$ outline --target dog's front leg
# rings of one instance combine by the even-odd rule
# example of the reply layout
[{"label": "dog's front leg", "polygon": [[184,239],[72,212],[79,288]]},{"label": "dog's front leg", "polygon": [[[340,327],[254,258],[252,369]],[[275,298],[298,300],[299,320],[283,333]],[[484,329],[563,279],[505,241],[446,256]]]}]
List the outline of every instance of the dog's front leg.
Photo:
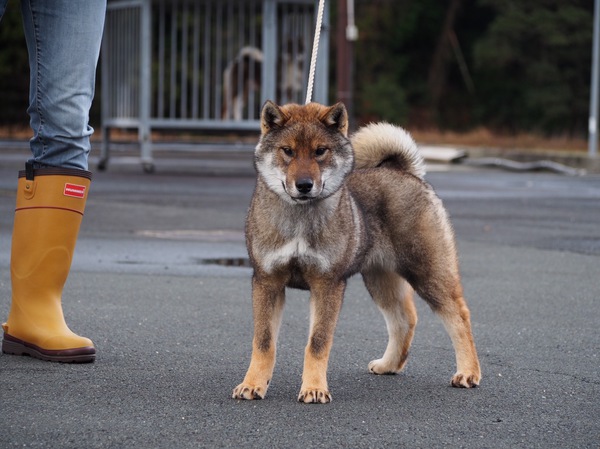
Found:
[{"label": "dog's front leg", "polygon": [[305,403],[329,403],[332,398],[328,389],[327,376],[327,367],[335,329],[345,290],[345,281],[335,283],[321,282],[311,284],[310,315],[310,327],[309,340],[305,350],[304,367],[301,389],[297,400]]},{"label": "dog's front leg", "polygon": [[250,365],[243,382],[234,389],[232,397],[236,399],[263,399],[265,395],[271,379],[275,363],[277,337],[279,332],[285,298],[285,290],[283,284],[259,278],[255,275],[253,281],[253,306],[254,328],[253,347]]}]

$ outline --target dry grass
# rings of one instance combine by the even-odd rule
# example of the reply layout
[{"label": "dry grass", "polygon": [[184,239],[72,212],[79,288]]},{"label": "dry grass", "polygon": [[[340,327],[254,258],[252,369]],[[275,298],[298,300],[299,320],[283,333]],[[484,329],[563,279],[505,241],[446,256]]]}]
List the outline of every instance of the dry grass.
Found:
[{"label": "dry grass", "polygon": [[5,139],[26,140],[31,137],[31,131],[29,127],[21,126],[14,126],[0,125],[0,139]]},{"label": "dry grass", "polygon": [[[586,140],[581,138],[561,137],[548,138],[532,133],[523,133],[515,135],[501,134],[495,134],[484,128],[479,128],[471,131],[459,133],[455,132],[432,130],[410,130],[416,141],[421,144],[436,145],[449,145],[465,147],[494,148],[504,150],[529,150],[533,153],[537,150],[549,150],[573,153],[586,152],[588,144]],[[248,133],[241,135],[235,133],[214,135],[207,135],[207,133],[179,132],[164,133],[155,131],[152,135],[153,140],[158,141],[204,142],[243,141],[251,143],[256,140],[258,133]],[[12,139],[27,140],[32,136],[29,127],[0,126],[0,139]],[[137,132],[115,129],[111,132],[111,140],[120,141],[137,141]],[[97,131],[92,138],[95,142],[100,140],[100,134],[97,126]]]},{"label": "dry grass", "polygon": [[417,142],[424,144],[452,145],[470,147],[495,148],[509,150],[550,150],[566,152],[581,152],[587,150],[587,140],[579,138],[580,139],[565,136],[549,138],[537,134],[529,133],[522,133],[514,135],[492,133],[489,129],[479,128],[471,131],[462,133],[450,132],[442,132],[435,130],[411,130],[411,133]]},{"label": "dry grass", "polygon": [[[152,140],[157,142],[161,141],[174,142],[200,142],[205,143],[229,141],[253,143],[256,142],[259,132],[249,132],[243,133],[225,132],[211,133],[204,130],[196,132],[187,130],[185,131],[152,131]],[[30,128],[23,126],[10,126],[0,125],[0,139],[21,140],[29,140],[32,135]],[[137,130],[120,129],[114,128],[110,130],[110,141],[131,142],[136,142],[138,137]],[[101,141],[100,126],[94,124],[95,132],[91,137],[92,141],[97,142]]]}]

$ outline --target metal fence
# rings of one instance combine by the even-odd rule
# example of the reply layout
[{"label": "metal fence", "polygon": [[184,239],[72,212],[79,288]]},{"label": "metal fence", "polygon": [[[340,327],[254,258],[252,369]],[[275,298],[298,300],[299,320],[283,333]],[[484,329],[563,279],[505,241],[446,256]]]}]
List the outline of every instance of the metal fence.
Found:
[{"label": "metal fence", "polygon": [[[105,168],[109,157],[111,128],[137,129],[142,161],[145,168],[152,168],[151,129],[258,130],[260,106],[268,98],[280,103],[303,102],[305,98],[311,50],[318,2],[314,0],[117,0],[108,2],[101,62],[102,88],[102,141],[100,169]],[[328,92],[328,10],[324,15],[313,99],[326,104]]]}]

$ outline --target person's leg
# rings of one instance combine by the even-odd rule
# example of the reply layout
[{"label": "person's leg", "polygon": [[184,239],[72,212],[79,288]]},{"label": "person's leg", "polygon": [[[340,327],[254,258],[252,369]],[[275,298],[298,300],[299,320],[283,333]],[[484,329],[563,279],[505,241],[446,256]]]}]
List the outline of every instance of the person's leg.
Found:
[{"label": "person's leg", "polygon": [[94,130],[88,124],[89,112],[94,94],[94,84],[106,9],[106,0],[23,0],[21,5],[30,65],[30,85],[29,108],[30,122],[34,135],[30,143],[33,156],[32,162],[36,168],[48,166],[87,170],[90,147],[90,136]]},{"label": "person's leg", "polygon": [[12,302],[7,322],[3,324],[4,336],[1,350],[7,354],[28,355],[45,360],[64,362],[92,362],[95,358],[95,349],[91,340],[73,333],[65,323],[61,302],[62,291],[68,275],[92,175],[86,171],[90,146],[89,137],[93,130],[88,125],[89,110],[94,92],[95,72],[102,35],[106,4],[106,0],[21,0],[22,10],[30,63],[31,77],[29,113],[34,136],[31,142],[33,157],[19,176],[11,255]]}]

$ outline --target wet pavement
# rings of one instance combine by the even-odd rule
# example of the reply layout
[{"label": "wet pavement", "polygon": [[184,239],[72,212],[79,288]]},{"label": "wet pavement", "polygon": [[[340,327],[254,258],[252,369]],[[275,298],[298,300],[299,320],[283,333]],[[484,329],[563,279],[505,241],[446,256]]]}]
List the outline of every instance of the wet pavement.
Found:
[{"label": "wet pavement", "polygon": [[[304,292],[289,291],[282,328],[275,374],[265,401],[242,402],[231,399],[231,390],[242,380],[249,360],[252,330],[250,290],[251,269],[245,266],[244,219],[254,184],[250,156],[238,156],[232,164],[211,156],[157,157],[155,174],[145,174],[136,162],[114,159],[106,172],[95,173],[71,274],[64,293],[65,314],[72,329],[93,339],[99,354],[92,365],[62,365],[0,354],[0,447],[120,448],[255,447],[340,447],[597,448],[600,441],[600,332],[600,175],[572,176],[540,172],[514,173],[481,167],[431,166],[427,177],[449,209],[457,236],[465,293],[472,312],[473,328],[483,372],[482,386],[471,391],[449,388],[455,356],[441,323],[418,299],[419,322],[406,371],[393,377],[368,374],[367,362],[382,355],[386,342],[385,325],[358,278],[351,279],[336,334],[329,369],[329,383],[334,401],[328,405],[304,405],[296,402],[308,329],[308,298]],[[7,316],[10,294],[9,258],[16,177],[22,152],[4,150],[0,157],[0,318]]]}]

